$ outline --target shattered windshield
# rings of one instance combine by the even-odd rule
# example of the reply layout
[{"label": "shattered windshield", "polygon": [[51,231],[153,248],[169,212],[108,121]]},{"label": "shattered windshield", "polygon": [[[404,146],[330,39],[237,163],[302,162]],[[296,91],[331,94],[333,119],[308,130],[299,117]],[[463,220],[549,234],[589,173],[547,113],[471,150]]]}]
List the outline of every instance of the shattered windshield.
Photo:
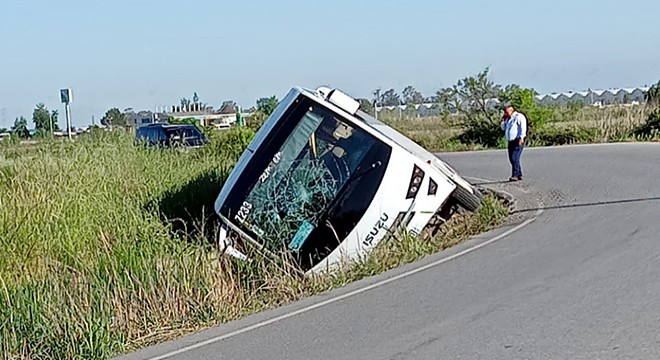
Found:
[{"label": "shattered windshield", "polygon": [[314,229],[320,226],[327,226],[319,223],[342,188],[357,171],[364,157],[375,144],[376,140],[361,129],[351,126],[320,106],[308,109],[261,174],[255,185],[248,190],[246,198],[233,218],[237,223],[257,235],[269,251],[278,251],[286,248],[294,252],[300,249]]}]

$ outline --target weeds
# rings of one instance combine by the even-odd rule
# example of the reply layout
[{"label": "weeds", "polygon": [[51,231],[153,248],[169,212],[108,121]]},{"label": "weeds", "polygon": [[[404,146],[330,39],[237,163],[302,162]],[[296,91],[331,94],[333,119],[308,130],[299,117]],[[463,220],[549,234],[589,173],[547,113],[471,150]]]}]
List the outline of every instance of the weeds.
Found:
[{"label": "weeds", "polygon": [[123,132],[101,132],[69,142],[55,139],[18,146],[0,147],[0,347],[4,358],[31,359],[94,359],[105,358],[302,298],[417,259],[501,223],[503,206],[488,197],[477,214],[456,216],[442,234],[429,241],[405,236],[383,244],[371,257],[340,275],[329,278],[303,278],[257,256],[250,264],[219,257],[211,241],[217,225],[213,210],[215,197],[234,162],[255,133],[245,128],[214,134],[213,146],[195,151],[151,150],[134,146],[132,136]]},{"label": "weeds", "polygon": [[[164,218],[171,209],[187,210],[181,203],[190,202],[194,209],[185,220],[190,227],[200,227],[206,220],[204,214],[213,214],[212,198],[207,191],[217,188],[233,162],[236,149],[217,149],[215,153],[150,150],[133,146],[131,135],[119,131],[82,138],[73,143],[53,140],[41,143],[26,156],[13,154],[14,149],[1,149],[3,157],[12,158],[12,163],[0,170],[0,282],[3,290],[0,299],[0,315],[4,322],[0,330],[0,350],[9,357],[26,358],[99,358],[123,351],[128,343],[151,343],[165,329],[191,328],[226,316],[217,310],[224,309],[234,295],[216,263],[208,259],[209,245],[193,245],[187,232],[175,232],[174,222]],[[194,179],[209,176],[207,183],[194,183]]]},{"label": "weeds", "polygon": [[[570,104],[564,107],[541,108],[537,111],[526,113],[530,116],[538,116],[539,112],[543,114],[542,122],[532,118],[533,127],[529,129],[529,138],[527,144],[531,146],[544,146],[631,141],[648,141],[660,137],[660,131],[654,119],[658,111],[649,106],[626,106],[597,108]],[[503,133],[496,124],[490,124],[485,127],[473,127],[466,129],[462,127],[461,115],[421,118],[388,116],[384,120],[421,145],[432,151],[453,151],[476,150],[506,147],[503,141]]]},{"label": "weeds", "polygon": [[416,261],[426,256],[456,245],[475,235],[489,230],[501,225],[506,219],[508,215],[508,209],[504,203],[492,195],[487,195],[483,197],[482,205],[475,213],[461,212],[454,215],[434,236],[426,238],[422,237],[416,237],[403,233],[392,237],[389,241],[381,243],[366,259],[326,279],[319,279],[320,284],[326,284],[327,288],[334,286],[340,286]]}]

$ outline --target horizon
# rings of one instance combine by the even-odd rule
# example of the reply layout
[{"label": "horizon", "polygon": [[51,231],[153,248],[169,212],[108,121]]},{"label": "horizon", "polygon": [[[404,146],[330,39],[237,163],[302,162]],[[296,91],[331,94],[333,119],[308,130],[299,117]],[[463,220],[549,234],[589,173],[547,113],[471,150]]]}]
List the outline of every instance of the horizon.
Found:
[{"label": "horizon", "polygon": [[[65,127],[64,106],[59,101],[59,89],[69,87],[73,89],[72,126],[89,126],[93,115],[97,124],[109,108],[153,110],[158,106],[171,106],[197,92],[201,101],[217,108],[225,101],[232,100],[245,109],[255,106],[257,99],[274,95],[280,100],[293,85],[314,88],[323,84],[338,88],[355,97],[371,99],[373,89],[401,91],[410,84],[427,97],[465,77],[489,68],[492,81],[501,84],[519,84],[544,94],[650,86],[660,79],[660,49],[647,45],[655,42],[654,33],[644,30],[660,10],[660,3],[649,0],[630,1],[624,8],[618,0],[586,1],[577,4],[564,0],[550,4],[508,0],[495,4],[476,0],[453,4],[438,4],[430,1],[412,0],[403,6],[391,0],[356,4],[346,0],[338,0],[331,4],[289,0],[274,4],[261,0],[244,3],[219,4],[209,0],[183,4],[169,0],[116,1],[111,4],[90,4],[81,0],[66,0],[57,4],[35,0],[5,5],[0,17],[1,45],[6,55],[0,62],[0,127],[10,128],[17,117],[24,116],[32,127],[32,111],[38,102],[59,113],[58,124]],[[510,13],[510,20],[502,21],[503,10]]]}]

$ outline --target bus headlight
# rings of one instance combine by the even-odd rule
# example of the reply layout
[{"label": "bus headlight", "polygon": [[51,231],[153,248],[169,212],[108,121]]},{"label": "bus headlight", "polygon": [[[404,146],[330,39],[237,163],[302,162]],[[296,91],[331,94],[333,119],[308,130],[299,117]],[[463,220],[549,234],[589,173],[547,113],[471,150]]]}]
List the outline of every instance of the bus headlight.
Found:
[{"label": "bus headlight", "polygon": [[409,185],[407,194],[406,199],[410,199],[416,197],[419,190],[423,181],[425,174],[423,170],[416,165],[415,164],[413,171],[411,179]]}]

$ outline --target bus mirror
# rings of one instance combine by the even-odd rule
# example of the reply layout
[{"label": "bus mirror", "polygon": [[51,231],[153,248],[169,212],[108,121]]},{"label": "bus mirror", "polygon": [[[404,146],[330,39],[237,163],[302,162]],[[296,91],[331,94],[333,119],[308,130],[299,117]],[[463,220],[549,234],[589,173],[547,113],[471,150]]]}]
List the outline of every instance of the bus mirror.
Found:
[{"label": "bus mirror", "polygon": [[221,254],[227,255],[244,261],[248,259],[246,255],[237,249],[233,246],[233,242],[226,227],[222,226],[219,233],[218,246]]},{"label": "bus mirror", "polygon": [[247,256],[235,248],[231,245],[227,245],[224,250],[224,253],[228,255],[238,259],[244,261],[248,260]]}]

